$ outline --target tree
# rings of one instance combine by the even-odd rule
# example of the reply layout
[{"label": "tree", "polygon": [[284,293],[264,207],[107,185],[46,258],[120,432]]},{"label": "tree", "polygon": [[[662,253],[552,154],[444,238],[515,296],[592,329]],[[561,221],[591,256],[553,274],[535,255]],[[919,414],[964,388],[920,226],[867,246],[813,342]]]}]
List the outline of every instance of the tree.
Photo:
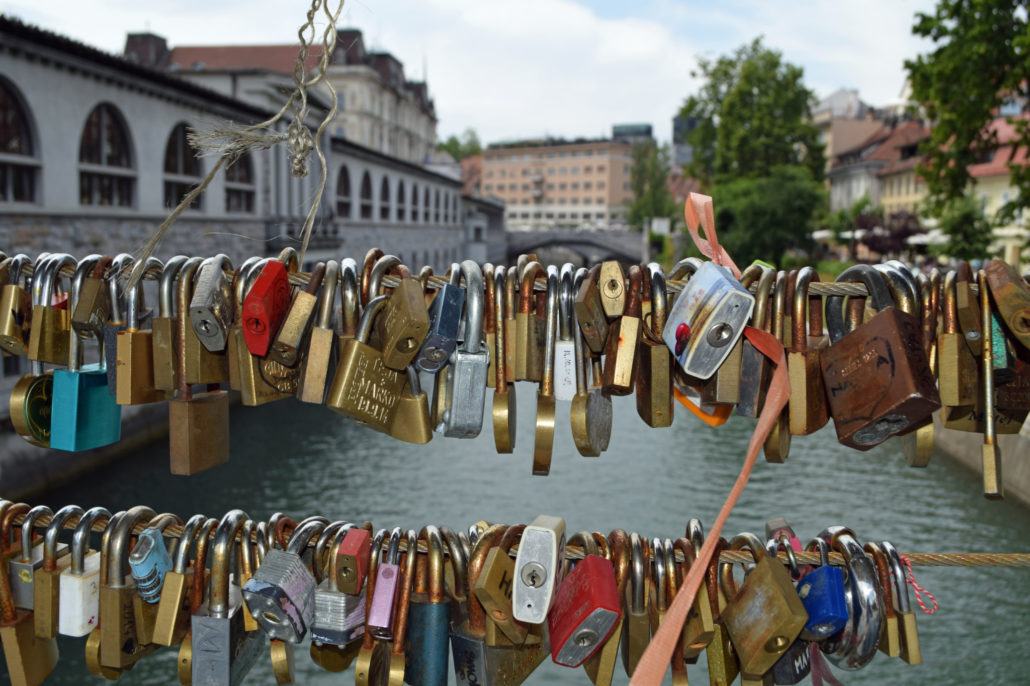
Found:
[{"label": "tree", "polygon": [[437,149],[447,152],[457,161],[459,161],[466,157],[474,156],[481,153],[482,147],[475,130],[471,128],[467,128],[462,135],[461,139],[454,135],[449,136],[444,142],[437,145]]},{"label": "tree", "polygon": [[694,159],[687,167],[687,173],[707,185],[729,179],[767,176],[775,167],[786,165],[805,165],[813,180],[821,181],[824,170],[824,156],[817,129],[809,123],[814,95],[802,84],[803,69],[783,61],[780,52],[765,47],[760,37],[739,48],[731,55],[712,60],[698,57],[698,69],[691,74],[705,80],[699,92],[687,98],[679,114],[698,123],[686,138],[694,151]]},{"label": "tree", "polygon": [[825,200],[825,194],[820,183],[815,180],[809,170],[802,166],[781,166],[773,168],[761,178],[741,178],[719,184],[713,194],[720,242],[739,265],[747,265],[756,258],[779,264],[786,250],[791,248],[806,249],[811,245],[810,233],[812,217]]},{"label": "tree", "polygon": [[[913,34],[932,40],[936,47],[930,53],[905,62],[912,90],[912,99],[924,108],[926,116],[933,124],[930,137],[921,147],[928,160],[919,169],[926,183],[929,208],[934,215],[939,214],[965,195],[970,181],[968,166],[981,162],[999,145],[996,134],[987,126],[1007,102],[1022,103],[1023,112],[1030,87],[1030,24],[1027,19],[1027,0],[940,0],[933,14],[916,13]],[[1011,184],[1019,190],[1018,196],[1003,207],[999,218],[1011,219],[1019,209],[1030,206],[1030,165],[1012,165]],[[1030,135],[1026,118],[1015,122],[1019,147],[1030,146]]]},{"label": "tree", "polygon": [[634,197],[630,204],[628,215],[628,224],[638,228],[643,227],[645,220],[654,217],[672,217],[675,211],[675,203],[667,185],[670,166],[669,153],[666,147],[659,148],[653,140],[635,144],[631,150],[632,160],[630,184]]},{"label": "tree", "polygon": [[965,195],[951,201],[946,205],[938,223],[938,229],[948,237],[947,243],[934,250],[938,253],[962,260],[981,259],[989,255],[989,247],[992,240],[992,229],[981,208],[972,197]]}]

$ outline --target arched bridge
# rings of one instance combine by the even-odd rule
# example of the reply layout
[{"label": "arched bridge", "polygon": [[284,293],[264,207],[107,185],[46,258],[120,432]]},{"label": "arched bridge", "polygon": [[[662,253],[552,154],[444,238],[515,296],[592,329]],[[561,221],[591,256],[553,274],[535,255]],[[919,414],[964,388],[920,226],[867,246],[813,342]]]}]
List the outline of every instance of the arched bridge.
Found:
[{"label": "arched bridge", "polygon": [[509,264],[513,263],[517,256],[524,253],[562,253],[564,257],[548,262],[575,261],[573,257],[579,257],[583,266],[606,260],[613,259],[631,263],[640,261],[642,253],[642,237],[639,232],[611,230],[544,230],[540,231],[510,231],[506,233]]}]

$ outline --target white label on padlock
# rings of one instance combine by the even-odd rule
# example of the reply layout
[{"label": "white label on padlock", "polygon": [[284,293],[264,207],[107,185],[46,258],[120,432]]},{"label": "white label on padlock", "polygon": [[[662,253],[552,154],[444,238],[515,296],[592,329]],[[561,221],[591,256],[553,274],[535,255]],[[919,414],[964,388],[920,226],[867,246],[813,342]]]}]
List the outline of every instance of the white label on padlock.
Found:
[{"label": "white label on padlock", "polygon": [[562,401],[572,401],[576,394],[576,366],[574,341],[557,340],[554,347],[554,394],[556,399]]},{"label": "white label on padlock", "polygon": [[63,635],[80,637],[88,634],[98,626],[99,613],[100,567],[100,552],[90,551],[84,558],[84,572],[81,576],[72,574],[69,568],[61,573],[59,581],[59,611],[58,632]]}]

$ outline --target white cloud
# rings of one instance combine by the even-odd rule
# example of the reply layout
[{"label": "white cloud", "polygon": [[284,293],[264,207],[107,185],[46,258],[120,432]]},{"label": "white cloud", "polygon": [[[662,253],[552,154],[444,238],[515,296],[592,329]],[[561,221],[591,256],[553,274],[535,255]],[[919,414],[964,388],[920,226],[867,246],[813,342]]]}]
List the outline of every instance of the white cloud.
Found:
[{"label": "white cloud", "polygon": [[[341,24],[361,27],[367,42],[402,59],[409,78],[420,78],[426,63],[430,90],[436,101],[440,136],[475,127],[484,141],[549,134],[572,137],[607,135],[613,122],[651,122],[659,138],[669,138],[672,117],[697,84],[689,76],[698,55],[719,56],[764,33],[766,44],[782,51],[786,60],[804,67],[807,85],[823,96],[840,87],[858,88],[865,101],[880,105],[895,99],[903,83],[902,60],[926,49],[910,33],[914,11],[930,11],[933,1],[855,0],[827,3],[724,0],[718,4],[664,0],[643,0],[595,11],[592,0],[523,0],[519,3],[487,0],[348,0]],[[168,38],[171,44],[293,43],[307,3],[276,0],[222,0],[216,3],[188,0],[157,5],[127,0],[91,2],[13,0],[0,3],[0,10],[114,53],[121,52],[126,33],[147,28]]]}]

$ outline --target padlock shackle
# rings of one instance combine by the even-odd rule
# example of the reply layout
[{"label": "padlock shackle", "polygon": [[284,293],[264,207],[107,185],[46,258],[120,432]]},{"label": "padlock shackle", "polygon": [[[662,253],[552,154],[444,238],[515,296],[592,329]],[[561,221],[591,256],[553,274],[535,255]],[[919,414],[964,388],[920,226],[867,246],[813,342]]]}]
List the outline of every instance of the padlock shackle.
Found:
[{"label": "padlock shackle", "polygon": [[390,531],[387,548],[386,557],[386,563],[396,565],[398,564],[400,552],[400,541],[404,534],[401,528],[397,526]]},{"label": "padlock shackle", "polygon": [[439,529],[443,541],[447,546],[448,555],[447,560],[451,566],[454,583],[452,590],[455,595],[455,600],[459,602],[466,598],[465,592],[468,587],[467,574],[468,560],[457,534],[449,527],[444,526]]},{"label": "padlock shackle", "polygon": [[244,522],[248,519],[248,515],[242,509],[232,509],[221,519],[215,533],[213,544],[209,596],[209,613],[211,617],[220,618],[228,617],[231,609],[230,605],[229,578],[232,565],[232,550],[235,540],[242,529]]},{"label": "padlock shackle", "polygon": [[671,280],[681,280],[686,276],[689,280],[689,277],[696,273],[698,269],[702,266],[703,262],[700,258],[694,257],[688,257],[681,260],[676,264],[668,278]]},{"label": "padlock shackle", "polygon": [[520,273],[519,280],[518,307],[517,313],[530,314],[533,310],[535,282],[537,278],[546,278],[546,272],[540,263],[536,261],[528,261]]},{"label": "padlock shackle", "polygon": [[417,544],[418,537],[414,530],[408,529],[404,537],[407,543],[405,557],[405,562],[398,585],[397,600],[394,606],[392,619],[393,633],[393,642],[391,652],[395,655],[403,655],[406,649],[406,634],[408,625],[410,601],[418,553]]},{"label": "padlock shackle", "polygon": [[381,282],[383,277],[392,268],[399,267],[402,263],[399,257],[387,254],[377,259],[372,268],[369,279],[368,295],[371,299],[380,295]]},{"label": "padlock shackle", "polygon": [[300,265],[300,263],[298,251],[293,246],[289,246],[282,249],[279,254],[275,259],[280,262],[283,263],[289,273],[298,272]]},{"label": "padlock shackle", "polygon": [[133,255],[126,253],[120,253],[113,258],[105,277],[107,282],[112,324],[119,326],[125,322],[123,307],[123,296],[122,289],[118,282],[122,275],[131,271],[136,260]]},{"label": "padlock shackle", "polygon": [[888,541],[882,541],[881,546],[883,551],[887,557],[894,583],[895,589],[894,599],[897,605],[897,611],[903,614],[907,614],[911,612],[911,607],[908,592],[908,581],[906,577],[900,556],[896,548]]},{"label": "padlock shackle", "polygon": [[357,273],[356,261],[352,258],[347,257],[340,261],[339,283],[341,303],[340,330],[343,335],[355,335],[362,308]]},{"label": "padlock shackle", "polygon": [[81,576],[85,573],[84,565],[85,557],[89,549],[91,530],[97,521],[110,521],[112,515],[107,509],[97,506],[86,511],[81,516],[73,533],[70,554],[71,558],[70,573],[77,576]]},{"label": "padlock shackle", "polygon": [[506,270],[504,266],[497,266],[491,276],[493,283],[493,314],[495,334],[495,350],[489,352],[493,356],[495,367],[495,393],[507,393],[507,374],[505,348],[506,337],[511,333],[506,330],[504,311],[504,302],[506,291]]},{"label": "padlock shackle", "polygon": [[460,275],[464,278],[466,285],[465,310],[466,323],[465,330],[465,336],[461,349],[464,353],[475,354],[480,353],[485,312],[483,274],[478,264],[472,260],[464,260],[460,266]]},{"label": "padlock shackle", "polygon": [[[873,267],[866,265],[855,265],[843,271],[834,281],[838,282],[859,281],[865,285],[872,305],[878,312],[892,305],[892,299],[886,282],[880,274]],[[831,295],[826,298],[826,326],[829,333],[831,344],[839,341],[847,332],[843,312],[844,296]]]},{"label": "padlock shackle", "polygon": [[700,550],[704,543],[705,536],[703,524],[698,518],[691,518],[686,525],[685,536],[689,540],[696,550]]},{"label": "padlock shackle", "polygon": [[[809,289],[811,282],[819,282],[818,273],[811,266],[804,266],[799,271],[796,279],[793,296],[791,330],[792,350],[803,350],[807,348],[806,333],[810,336],[822,336],[822,309],[818,297],[810,297]],[[813,308],[813,300],[817,301],[818,305]]]},{"label": "padlock shackle", "polygon": [[260,273],[259,264],[262,268],[270,258],[255,257],[251,257],[244,261],[236,271],[233,278],[232,286],[235,305],[236,316],[238,319],[242,318],[242,306],[248,291],[252,283],[251,276],[253,273],[256,280],[256,275]]},{"label": "padlock shackle", "polygon": [[32,541],[35,531],[35,522],[42,516],[53,517],[53,512],[48,506],[42,505],[37,505],[29,510],[24,519],[21,525],[21,547],[19,559],[20,562],[26,562],[30,561],[32,554]]},{"label": "padlock shackle", "polygon": [[427,540],[427,594],[429,603],[444,603],[444,563],[443,542],[441,532],[435,525],[425,525],[419,535],[419,539]]},{"label": "padlock shackle", "polygon": [[185,574],[189,563],[189,553],[193,545],[199,531],[207,519],[204,514],[195,514],[187,520],[180,535],[174,552],[173,565],[173,570],[180,574]]},{"label": "padlock shackle", "polygon": [[60,270],[65,267],[77,268],[77,263],[72,255],[65,253],[58,253],[50,256],[47,261],[43,279],[42,279],[40,295],[40,304],[47,307],[51,306],[52,298],[56,292],[57,282],[60,277]]},{"label": "padlock shackle", "polygon": [[151,256],[147,258],[144,269],[140,277],[126,293],[126,331],[138,331],[140,316],[145,306],[145,299],[143,287],[143,282],[149,275],[154,275],[159,279],[163,273],[164,265],[155,257]]},{"label": "padlock shackle", "polygon": [[360,280],[360,299],[363,307],[367,306],[370,299],[370,283],[371,273],[377,260],[385,254],[380,248],[370,248],[363,259]]},{"label": "padlock shackle", "polygon": [[643,613],[646,609],[646,586],[645,573],[646,575],[643,541],[636,532],[631,532],[630,537],[630,609],[632,613],[637,614]]},{"label": "padlock shackle", "polygon": [[[102,256],[98,254],[91,254],[80,260],[72,280],[72,286],[67,306],[69,313],[73,313],[79,301],[84,282],[100,263]],[[76,331],[72,331],[69,337],[68,358],[68,372],[78,372],[81,366],[82,342]]]},{"label": "padlock shackle", "polygon": [[11,260],[9,267],[8,280],[9,284],[17,286],[22,282],[23,278],[28,278],[23,272],[26,266],[32,263],[31,257],[23,253],[19,253],[9,259]]},{"label": "padlock shackle", "polygon": [[299,556],[302,555],[313,539],[317,539],[329,524],[329,519],[319,516],[305,518],[293,531],[287,545],[285,551]]},{"label": "padlock shackle", "polygon": [[559,282],[558,269],[553,265],[549,265],[546,270],[547,280],[545,326],[545,338],[543,364],[540,388],[540,394],[544,396],[553,396],[554,390],[555,345],[558,323],[558,296]]},{"label": "padlock shackle", "polygon": [[651,570],[655,595],[656,609],[660,612],[665,612],[668,608],[668,597],[667,590],[665,549],[661,539],[654,537],[650,543],[651,557]]},{"label": "padlock shackle", "polygon": [[912,315],[919,321],[921,313],[921,300],[917,297],[914,286],[901,271],[890,265],[876,265],[877,271],[881,274],[886,283],[891,294],[893,305],[902,311]]},{"label": "padlock shackle", "polygon": [[355,335],[356,340],[362,343],[368,343],[375,317],[385,306],[389,297],[388,295],[379,295],[368,302],[363,311],[360,318],[357,331]]},{"label": "padlock shackle", "polygon": [[175,283],[181,269],[189,259],[184,255],[176,255],[169,259],[165,264],[159,280],[158,316],[164,318],[171,318],[174,314],[174,289]]},{"label": "padlock shackle", "polygon": [[572,327],[575,292],[574,286],[576,267],[570,263],[564,263],[561,268],[559,278],[560,283],[559,294],[559,329],[558,338],[562,341],[572,341]]},{"label": "padlock shackle", "polygon": [[339,278],[339,262],[331,259],[325,264],[325,272],[322,282],[322,290],[319,299],[319,305],[318,315],[315,326],[322,329],[332,329],[333,307],[335,303],[335,295]]},{"label": "padlock shackle", "polygon": [[107,553],[107,572],[106,585],[113,587],[123,587],[126,578],[129,574],[128,559],[132,531],[137,525],[154,518],[156,514],[152,509],[146,506],[138,505],[127,510],[109,530],[111,530]]},{"label": "padlock shackle", "polygon": [[54,571],[56,567],[56,556],[60,533],[68,520],[74,517],[81,518],[84,513],[81,507],[74,505],[68,505],[55,512],[45,533],[43,563],[42,567],[44,571]]}]

